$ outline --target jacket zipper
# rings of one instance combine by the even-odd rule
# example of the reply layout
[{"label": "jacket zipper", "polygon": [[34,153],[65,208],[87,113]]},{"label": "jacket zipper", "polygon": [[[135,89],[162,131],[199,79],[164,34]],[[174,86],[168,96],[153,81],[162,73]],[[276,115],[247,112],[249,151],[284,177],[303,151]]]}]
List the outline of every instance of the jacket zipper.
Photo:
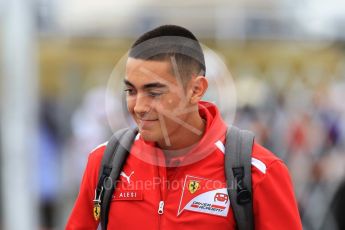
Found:
[{"label": "jacket zipper", "polygon": [[161,199],[159,203],[158,214],[162,215],[164,212],[164,201],[162,200]]},{"label": "jacket zipper", "polygon": [[[162,225],[162,220],[164,212],[164,209],[165,203],[167,199],[169,191],[167,187],[164,186],[166,186],[165,182],[168,182],[165,180],[168,180],[167,175],[167,168],[163,166],[162,169],[165,170],[165,175],[161,175],[160,167],[161,166],[157,165],[158,177],[160,178],[159,193],[160,198],[159,196],[158,208],[157,212],[159,216],[158,217],[158,230],[163,229],[161,225]],[[170,179],[174,179],[178,176],[176,175],[182,171],[177,169],[176,169],[174,170],[177,170],[174,174],[173,178]]]},{"label": "jacket zipper", "polygon": [[157,212],[158,214],[158,228],[159,230],[162,229],[162,220],[164,212],[164,203],[165,205],[163,186],[162,179],[164,183],[164,176],[161,176],[160,168],[157,164],[158,176],[160,180],[159,189],[159,199]]}]

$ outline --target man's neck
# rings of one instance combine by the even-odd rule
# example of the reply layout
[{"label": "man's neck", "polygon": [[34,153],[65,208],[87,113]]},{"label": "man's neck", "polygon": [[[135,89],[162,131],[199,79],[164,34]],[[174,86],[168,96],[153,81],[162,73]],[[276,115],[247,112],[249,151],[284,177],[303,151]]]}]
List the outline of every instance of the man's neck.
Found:
[{"label": "man's neck", "polygon": [[170,156],[173,157],[180,156],[185,154],[196,144],[201,140],[205,131],[206,127],[206,121],[202,119],[198,111],[195,113],[191,114],[186,122],[193,128],[182,126],[171,135],[169,137],[170,145],[166,145],[166,143],[164,140],[160,143],[157,145]]}]

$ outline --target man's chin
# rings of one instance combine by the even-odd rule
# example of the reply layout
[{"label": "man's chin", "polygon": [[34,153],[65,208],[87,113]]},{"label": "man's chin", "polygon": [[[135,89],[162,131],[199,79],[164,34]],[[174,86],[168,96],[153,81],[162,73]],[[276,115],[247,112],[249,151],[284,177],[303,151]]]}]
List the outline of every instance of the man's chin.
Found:
[{"label": "man's chin", "polygon": [[160,138],[156,137],[158,136],[154,134],[154,132],[146,130],[140,130],[140,134],[141,138],[145,141],[151,142],[155,142]]}]

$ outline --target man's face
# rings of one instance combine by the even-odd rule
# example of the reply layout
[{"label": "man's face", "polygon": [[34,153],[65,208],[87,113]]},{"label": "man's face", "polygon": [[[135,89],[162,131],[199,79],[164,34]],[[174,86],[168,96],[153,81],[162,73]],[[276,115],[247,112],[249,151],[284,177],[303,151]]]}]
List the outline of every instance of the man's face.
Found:
[{"label": "man's face", "polygon": [[126,97],[128,109],[138,126],[142,138],[147,141],[154,141],[169,146],[171,136],[176,134],[181,126],[185,126],[191,109],[188,96],[188,86],[184,87],[181,82],[179,76],[174,76],[172,66],[169,61],[158,61],[144,60],[129,58],[127,62],[125,83],[126,87]]}]

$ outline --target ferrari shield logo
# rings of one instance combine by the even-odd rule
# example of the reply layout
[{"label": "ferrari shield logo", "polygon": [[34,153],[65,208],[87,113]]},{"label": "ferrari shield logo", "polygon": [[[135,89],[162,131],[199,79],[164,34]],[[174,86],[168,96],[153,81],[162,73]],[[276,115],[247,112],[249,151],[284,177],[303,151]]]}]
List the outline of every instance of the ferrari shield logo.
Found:
[{"label": "ferrari shield logo", "polygon": [[100,204],[96,204],[98,203],[94,204],[93,212],[94,218],[97,222],[100,218],[101,207]]},{"label": "ferrari shield logo", "polygon": [[191,181],[190,181],[188,185],[188,188],[191,194],[195,193],[200,187],[200,183],[197,181],[193,181],[195,180]]}]

